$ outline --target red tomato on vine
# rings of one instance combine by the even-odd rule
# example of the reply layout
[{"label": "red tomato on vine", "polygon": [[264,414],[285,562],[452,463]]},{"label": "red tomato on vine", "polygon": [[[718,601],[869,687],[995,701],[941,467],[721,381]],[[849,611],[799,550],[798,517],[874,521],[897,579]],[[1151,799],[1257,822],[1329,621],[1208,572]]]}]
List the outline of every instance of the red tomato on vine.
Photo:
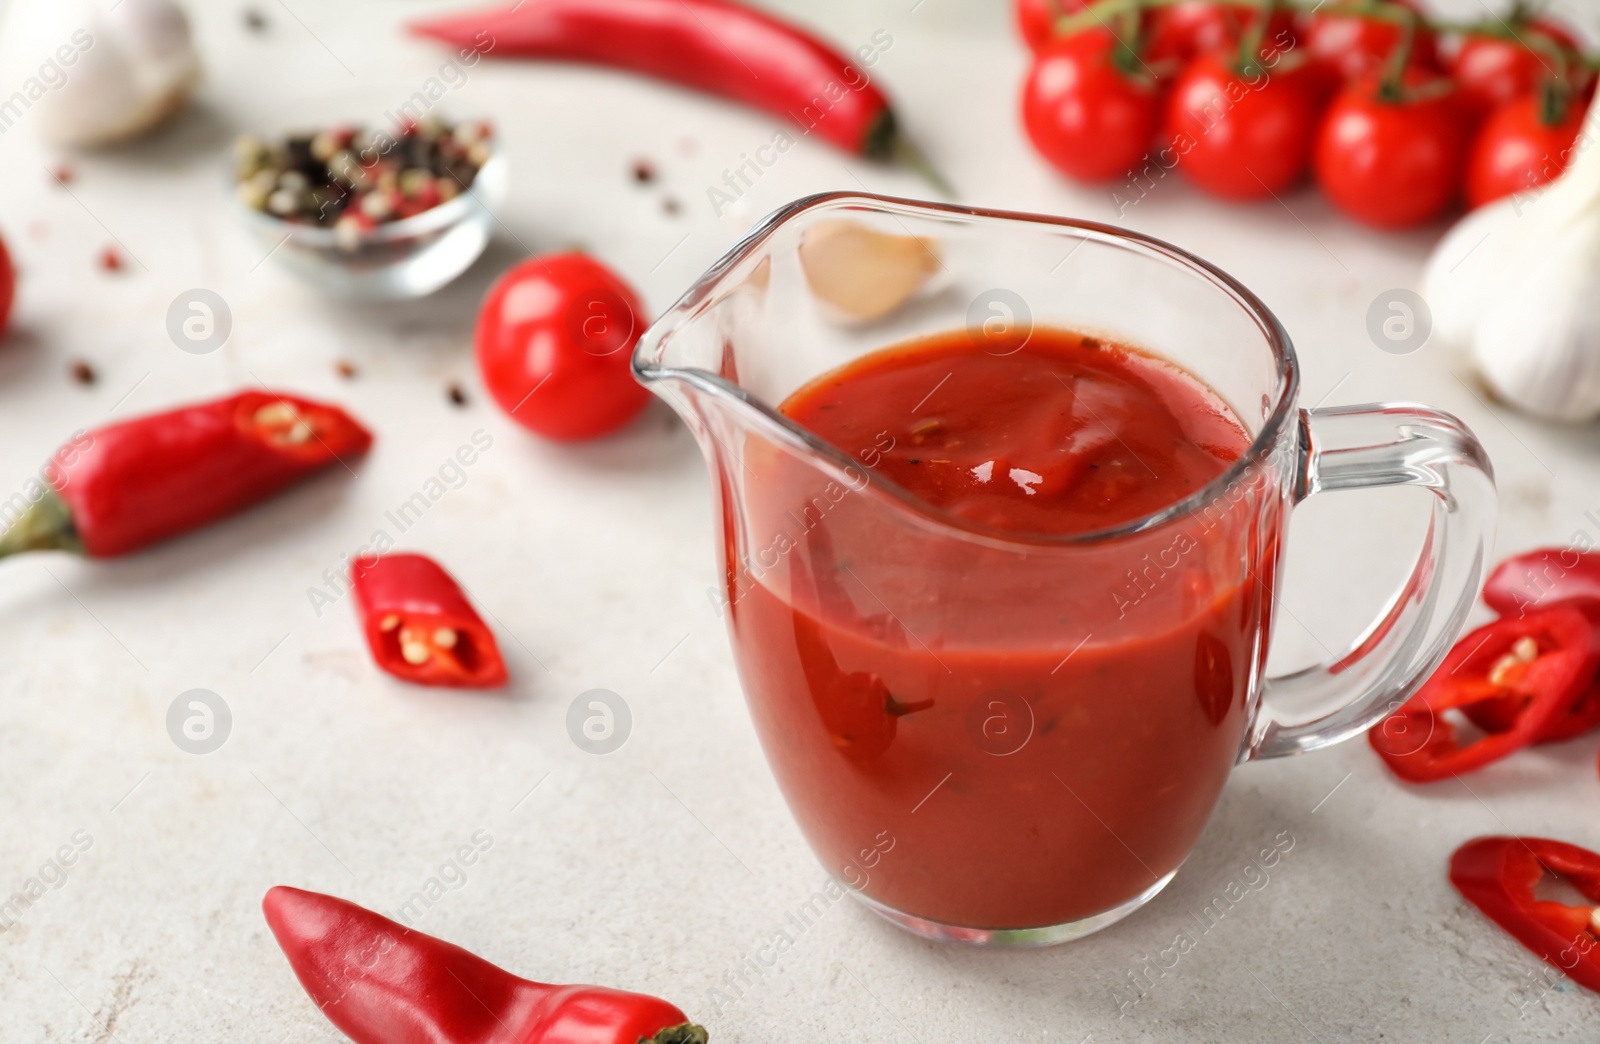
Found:
[{"label": "red tomato on vine", "polygon": [[1401,228],[1419,224],[1442,213],[1457,197],[1461,183],[1467,142],[1462,118],[1446,82],[1416,72],[1408,76],[1398,100],[1384,97],[1376,78],[1366,78],[1341,90],[1327,110],[1315,144],[1314,167],[1319,185],[1338,208],[1358,220],[1380,228]]},{"label": "red tomato on vine", "polygon": [[[1254,23],[1256,12],[1250,5],[1221,3],[1208,0],[1184,0],[1173,5],[1153,8],[1147,16],[1145,59],[1153,63],[1169,61],[1188,62],[1200,56],[1236,44]],[[1264,40],[1265,47],[1287,50],[1295,45],[1293,14],[1287,11],[1278,11],[1270,18]]]},{"label": "red tomato on vine", "polygon": [[1248,200],[1266,197],[1292,186],[1308,169],[1318,110],[1311,92],[1292,71],[1258,67],[1243,73],[1235,68],[1231,51],[1204,56],[1189,65],[1174,86],[1168,100],[1164,135],[1174,141],[1178,170],[1204,190],[1223,199]]},{"label": "red tomato on vine", "polygon": [[[1403,30],[1397,22],[1371,16],[1327,13],[1306,15],[1299,27],[1300,41],[1318,78],[1328,90],[1336,90],[1339,85],[1382,71],[1403,38]],[[1434,69],[1437,63],[1437,43],[1434,34],[1419,23],[1414,37],[1408,65],[1420,69]],[[1423,9],[1417,0],[1391,0],[1421,15]]]},{"label": "red tomato on vine", "polygon": [[[1553,55],[1528,45],[1540,39],[1570,54],[1579,50],[1578,40],[1567,27],[1549,18],[1540,18],[1513,28],[1520,39],[1509,40],[1499,37],[1467,34],[1450,63],[1450,72],[1457,82],[1462,104],[1476,117],[1487,115],[1489,111],[1532,92],[1543,80],[1555,76],[1561,63]],[[1568,60],[1567,72],[1574,76],[1579,73]]]},{"label": "red tomato on vine", "polygon": [[1568,105],[1565,117],[1553,124],[1546,121],[1541,95],[1531,94],[1496,108],[1481,128],[1473,144],[1467,161],[1466,194],[1468,205],[1475,208],[1512,194],[1531,190],[1547,184],[1564,171],[1583,125],[1584,111],[1580,105]]},{"label": "red tomato on vine", "polygon": [[1037,151],[1060,170],[1080,180],[1099,181],[1118,178],[1136,166],[1149,149],[1159,123],[1159,93],[1154,78],[1122,69],[1117,62],[1118,41],[1108,32],[1097,28],[1052,42],[1037,55],[1024,85],[1022,108],[1025,128]]},{"label": "red tomato on vine", "polygon": [[1054,38],[1056,23],[1059,18],[1083,9],[1086,5],[1086,0],[1016,0],[1014,7],[1015,19],[1019,33],[1030,48],[1036,52]]}]

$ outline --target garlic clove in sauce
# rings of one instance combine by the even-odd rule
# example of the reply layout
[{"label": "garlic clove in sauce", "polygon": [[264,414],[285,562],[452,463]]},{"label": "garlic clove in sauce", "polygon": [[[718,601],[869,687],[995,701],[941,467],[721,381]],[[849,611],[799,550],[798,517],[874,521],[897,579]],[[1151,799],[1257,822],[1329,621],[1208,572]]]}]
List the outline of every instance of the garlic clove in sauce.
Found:
[{"label": "garlic clove in sauce", "polygon": [[871,321],[887,315],[913,297],[941,266],[935,241],[923,238],[882,233],[853,220],[832,219],[819,221],[806,229],[799,247],[799,259],[811,292],[844,316],[854,321]]}]

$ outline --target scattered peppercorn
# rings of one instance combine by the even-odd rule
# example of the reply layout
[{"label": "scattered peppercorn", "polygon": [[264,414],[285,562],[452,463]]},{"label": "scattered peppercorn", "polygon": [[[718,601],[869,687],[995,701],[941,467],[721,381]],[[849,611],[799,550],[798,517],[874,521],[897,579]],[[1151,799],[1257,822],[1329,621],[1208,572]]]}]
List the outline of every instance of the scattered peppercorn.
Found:
[{"label": "scattered peppercorn", "polygon": [[358,373],[357,368],[351,363],[342,359],[335,362],[335,371],[341,378],[348,379],[353,379]]},{"label": "scattered peppercorn", "polygon": [[107,245],[102,250],[98,258],[99,266],[107,271],[121,271],[124,267],[124,263],[120,254],[114,246]]},{"label": "scattered peppercorn", "polygon": [[60,162],[53,166],[49,172],[54,182],[61,187],[75,180],[75,168],[67,162]]},{"label": "scattered peppercorn", "polygon": [[662,208],[665,213],[669,215],[677,215],[681,210],[681,205],[675,197],[667,196],[662,199]]},{"label": "scattered peppercorn", "polygon": [[258,33],[265,31],[268,26],[267,18],[260,10],[254,7],[247,7],[244,11],[243,16],[245,25],[250,31]]},{"label": "scattered peppercorn", "polygon": [[81,360],[74,360],[69,367],[69,372],[75,381],[83,385],[93,385],[97,379],[97,373],[88,362]]},{"label": "scattered peppercorn", "polygon": [[640,183],[649,183],[655,180],[656,174],[654,167],[648,160],[640,159],[634,162],[632,170],[634,179]]},{"label": "scattered peppercorn", "polygon": [[390,133],[341,125],[271,143],[254,135],[243,135],[235,141],[234,156],[238,196],[245,205],[287,221],[333,228],[340,246],[354,251],[361,243],[362,234],[380,224],[412,217],[457,197],[470,188],[493,151],[493,130],[487,122],[472,121],[451,125],[429,114]]},{"label": "scattered peppercorn", "polygon": [[447,395],[450,402],[456,406],[461,407],[467,405],[468,400],[464,390],[459,383],[452,382],[447,389]]}]

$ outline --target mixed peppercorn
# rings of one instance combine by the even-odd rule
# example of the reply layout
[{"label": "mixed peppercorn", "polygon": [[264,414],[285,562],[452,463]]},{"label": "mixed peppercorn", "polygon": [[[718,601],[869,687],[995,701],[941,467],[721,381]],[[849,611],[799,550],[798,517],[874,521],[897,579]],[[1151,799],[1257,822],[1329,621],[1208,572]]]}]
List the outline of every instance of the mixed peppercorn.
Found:
[{"label": "mixed peppercorn", "polygon": [[341,243],[354,248],[363,232],[386,223],[412,217],[459,196],[470,188],[493,153],[493,128],[484,120],[451,124],[431,114],[407,123],[394,133],[356,127],[337,126],[272,142],[253,135],[242,135],[235,143],[235,171],[240,199],[251,208],[290,222],[333,228]]}]

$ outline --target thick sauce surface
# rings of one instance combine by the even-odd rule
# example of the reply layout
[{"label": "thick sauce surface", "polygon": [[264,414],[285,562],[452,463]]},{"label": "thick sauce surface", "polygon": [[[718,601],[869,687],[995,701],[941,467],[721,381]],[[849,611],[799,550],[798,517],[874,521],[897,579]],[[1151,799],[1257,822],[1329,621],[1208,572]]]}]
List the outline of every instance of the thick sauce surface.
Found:
[{"label": "thick sauce surface", "polygon": [[[802,464],[757,460],[747,477],[742,519],[726,515],[729,621],[741,679],[765,751],[796,819],[829,871],[880,904],[943,924],[975,928],[1032,928],[1070,923],[1128,903],[1176,868],[1202,831],[1241,746],[1252,679],[1262,660],[1277,539],[1271,487],[1219,500],[1211,512],[1091,548],[996,550],[900,523],[904,509],[851,493],[817,499],[818,474]],[[1060,533],[1103,529],[1170,506],[1224,472],[1247,449],[1248,435],[1215,394],[1191,377],[1146,355],[1061,332],[1037,331],[1008,354],[985,353],[962,332],[875,352],[798,390],[781,409],[880,475],[958,516],[1017,531]]]},{"label": "thick sauce surface", "polygon": [[1192,494],[1226,470],[1248,448],[1249,436],[1218,397],[1192,377],[1150,356],[1062,331],[1036,330],[1021,345],[997,340],[978,351],[964,334],[922,341],[868,355],[796,391],[780,408],[789,417],[852,455],[887,432],[895,444],[876,465],[875,472],[964,518],[1003,528],[1041,533],[1072,533],[1100,529],[1151,514]]}]

